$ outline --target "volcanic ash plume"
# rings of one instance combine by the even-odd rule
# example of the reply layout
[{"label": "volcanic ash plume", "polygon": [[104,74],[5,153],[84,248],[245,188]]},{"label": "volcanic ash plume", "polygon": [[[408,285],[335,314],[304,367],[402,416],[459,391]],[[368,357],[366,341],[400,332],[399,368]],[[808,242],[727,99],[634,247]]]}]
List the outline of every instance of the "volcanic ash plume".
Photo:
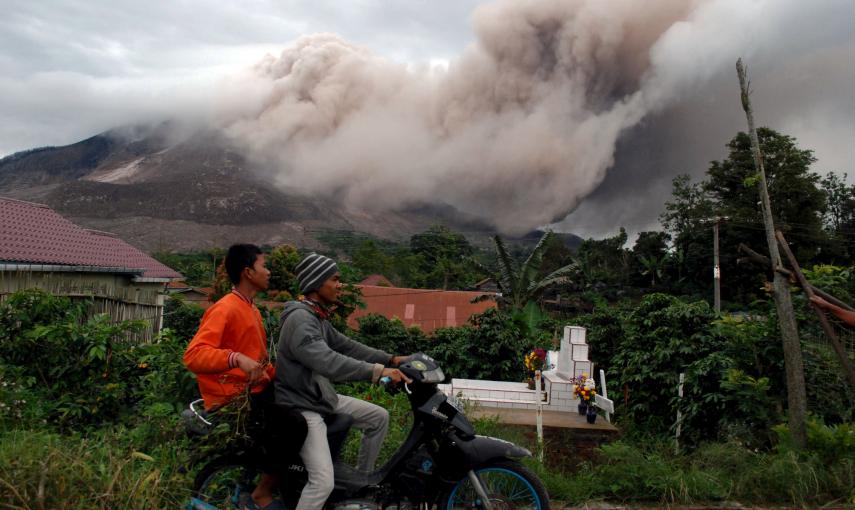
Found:
[{"label": "volcanic ash plume", "polygon": [[644,88],[655,73],[649,61],[652,47],[670,27],[689,16],[695,4],[682,0],[607,0],[524,1],[506,0],[477,9],[473,17],[476,41],[446,69],[412,68],[382,59],[331,34],[321,34],[302,38],[276,58],[268,56],[241,79],[235,94],[240,100],[223,109],[221,118],[226,133],[241,144],[262,167],[273,169],[280,184],[360,208],[391,209],[422,203],[447,203],[488,220],[505,232],[521,232],[562,218],[599,184],[612,162],[616,141],[623,130],[636,124],[655,104]]}]

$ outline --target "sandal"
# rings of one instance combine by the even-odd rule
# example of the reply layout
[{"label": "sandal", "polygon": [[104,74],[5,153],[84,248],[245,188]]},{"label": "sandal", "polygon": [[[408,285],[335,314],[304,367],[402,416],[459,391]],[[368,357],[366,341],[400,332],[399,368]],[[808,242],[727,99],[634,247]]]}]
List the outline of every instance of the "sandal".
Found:
[{"label": "sandal", "polygon": [[242,510],[290,510],[279,500],[273,499],[271,503],[266,506],[262,507],[257,504],[253,501],[251,497],[247,497],[243,503],[241,507]]}]

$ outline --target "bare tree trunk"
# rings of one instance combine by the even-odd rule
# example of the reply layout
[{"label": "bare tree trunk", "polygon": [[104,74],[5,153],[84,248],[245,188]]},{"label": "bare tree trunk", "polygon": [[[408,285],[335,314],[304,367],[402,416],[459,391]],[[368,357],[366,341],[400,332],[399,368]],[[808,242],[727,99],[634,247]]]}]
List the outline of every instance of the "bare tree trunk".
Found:
[{"label": "bare tree trunk", "polygon": [[[817,315],[822,328],[829,339],[838,357],[851,390],[855,388],[855,371],[844,348],[830,324],[823,310],[813,303],[813,308]],[[790,249],[788,244],[785,238],[781,232],[777,231],[776,236],[789,261],[798,280],[808,298],[812,298],[815,294],[803,274],[800,268],[797,260]]]},{"label": "bare tree trunk", "polygon": [[803,360],[789,287],[788,279],[777,270],[782,264],[775,232],[766,178],[749,96],[750,92],[746,72],[741,59],[736,64],[740,84],[742,105],[746,114],[755,167],[757,171],[767,241],[771,261],[775,270],[773,280],[774,295],[784,353],[787,386],[789,427],[792,438],[797,447],[802,448],[806,447],[806,418],[807,410]]}]

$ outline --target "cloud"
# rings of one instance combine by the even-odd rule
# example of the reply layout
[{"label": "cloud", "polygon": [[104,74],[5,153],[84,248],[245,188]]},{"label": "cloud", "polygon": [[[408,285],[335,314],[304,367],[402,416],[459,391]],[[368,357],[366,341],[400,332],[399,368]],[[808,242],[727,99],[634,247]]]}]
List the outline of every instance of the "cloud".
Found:
[{"label": "cloud", "polygon": [[[146,121],[161,112],[195,110],[194,116],[203,116],[212,108],[211,101],[198,107],[200,89],[206,95],[209,88],[261,58],[266,53],[279,53],[284,46],[306,33],[332,30],[353,41],[379,49],[391,58],[411,62],[454,57],[470,38],[468,16],[477,1],[462,0],[441,5],[433,2],[357,3],[301,0],[247,2],[238,0],[139,3],[132,0],[50,0],[42,2],[6,2],[0,21],[0,92],[0,156],[37,146],[69,144],[119,125]],[[70,80],[67,89],[62,88],[63,76]]]}]

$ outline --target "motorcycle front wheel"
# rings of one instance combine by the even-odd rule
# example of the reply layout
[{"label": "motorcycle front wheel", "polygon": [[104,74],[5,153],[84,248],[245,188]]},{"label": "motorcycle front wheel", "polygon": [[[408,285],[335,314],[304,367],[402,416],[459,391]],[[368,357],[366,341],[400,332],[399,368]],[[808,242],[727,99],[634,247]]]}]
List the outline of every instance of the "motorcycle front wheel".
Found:
[{"label": "motorcycle front wheel", "polygon": [[249,468],[239,459],[226,456],[215,459],[203,467],[195,477],[191,502],[185,507],[189,510],[235,509],[239,508],[241,495],[253,490],[258,476],[257,472]]},{"label": "motorcycle front wheel", "polygon": [[[491,503],[493,510],[515,510],[519,509],[538,510],[550,510],[548,495],[539,478],[530,470],[521,464],[510,460],[501,459],[492,461],[475,469],[475,471],[482,483]],[[445,510],[479,510],[485,507],[468,477],[459,481],[447,496],[441,500]]]}]

